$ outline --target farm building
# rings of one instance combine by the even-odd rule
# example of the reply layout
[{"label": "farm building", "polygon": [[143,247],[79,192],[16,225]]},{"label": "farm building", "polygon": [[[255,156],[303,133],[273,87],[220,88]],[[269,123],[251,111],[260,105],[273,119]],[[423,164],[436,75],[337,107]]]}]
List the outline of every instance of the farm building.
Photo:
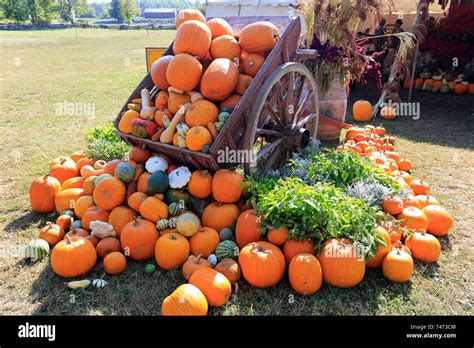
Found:
[{"label": "farm building", "polygon": [[167,19],[174,19],[176,16],[177,11],[173,8],[146,8],[142,11],[142,15],[144,18]]}]

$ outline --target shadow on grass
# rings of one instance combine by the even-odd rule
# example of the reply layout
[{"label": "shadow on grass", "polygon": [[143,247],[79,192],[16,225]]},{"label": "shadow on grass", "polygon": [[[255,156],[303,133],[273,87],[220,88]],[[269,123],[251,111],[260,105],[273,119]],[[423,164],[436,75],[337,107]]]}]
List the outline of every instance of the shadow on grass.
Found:
[{"label": "shadow on grass", "polygon": [[[391,135],[402,137],[418,142],[423,142],[459,148],[474,149],[474,137],[472,137],[474,130],[474,95],[435,94],[423,91],[414,91],[411,102],[419,103],[420,109],[420,117],[417,121],[410,117],[399,117],[392,121],[386,121],[379,118],[372,120],[370,124],[378,124],[381,120]],[[364,86],[360,85],[350,94],[348,102],[348,114],[351,114],[351,110],[352,105],[356,100],[363,99],[369,100],[374,105],[380,96],[380,92],[372,82]],[[408,89],[402,89],[401,96],[403,102],[408,101]],[[350,116],[346,121],[350,123],[354,121]]]},{"label": "shadow on grass", "polygon": [[28,211],[23,215],[13,220],[6,225],[4,230],[11,233],[18,231],[22,231],[33,227],[37,227],[39,228],[45,225],[49,221],[54,221],[55,219],[54,214],[43,214],[32,211]]}]

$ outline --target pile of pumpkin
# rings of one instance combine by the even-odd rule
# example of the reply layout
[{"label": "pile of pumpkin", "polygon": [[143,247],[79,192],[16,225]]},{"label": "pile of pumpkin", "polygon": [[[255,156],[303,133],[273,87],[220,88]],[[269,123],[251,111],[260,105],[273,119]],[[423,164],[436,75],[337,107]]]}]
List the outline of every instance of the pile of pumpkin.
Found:
[{"label": "pile of pumpkin", "polygon": [[436,262],[439,258],[441,253],[441,245],[436,237],[448,235],[453,223],[453,219],[451,215],[430,192],[430,186],[423,178],[415,179],[410,174],[411,162],[407,159],[401,157],[394,149],[395,138],[386,135],[386,130],[381,126],[377,127],[367,125],[363,127],[352,127],[347,131],[345,143],[337,148],[341,151],[351,151],[367,157],[403,188],[405,193],[404,197],[387,197],[383,200],[382,207],[385,212],[383,216],[379,217],[377,230],[380,237],[385,240],[385,246],[379,246],[377,254],[366,263],[368,267],[382,267],[383,274],[389,279],[396,282],[404,282],[409,280],[413,271],[413,258],[426,263]]},{"label": "pile of pumpkin", "polygon": [[262,21],[249,24],[242,29],[237,40],[231,27],[224,19],[216,18],[206,21],[201,12],[194,10],[181,10],[176,17],[176,35],[173,47],[174,55],[163,56],[152,64],[150,73],[151,79],[159,91],[152,98],[147,88],[141,90],[141,98],[129,101],[128,110],[121,117],[118,127],[121,132],[127,133],[195,151],[210,152],[210,146],[224,126],[242,96],[250,85],[264,62],[265,58],[275,45],[279,36],[278,29],[270,22]]},{"label": "pile of pumpkin", "polygon": [[430,73],[423,72],[425,73],[420,74],[420,77],[414,80],[409,79],[405,79],[403,83],[403,87],[407,89],[412,87],[416,90],[421,90],[434,93],[438,93],[438,92],[443,94],[452,93],[459,95],[466,94],[474,94],[474,83],[470,83],[467,81],[463,81],[461,77],[459,76],[452,78],[445,78],[443,73],[437,75],[433,75]]}]

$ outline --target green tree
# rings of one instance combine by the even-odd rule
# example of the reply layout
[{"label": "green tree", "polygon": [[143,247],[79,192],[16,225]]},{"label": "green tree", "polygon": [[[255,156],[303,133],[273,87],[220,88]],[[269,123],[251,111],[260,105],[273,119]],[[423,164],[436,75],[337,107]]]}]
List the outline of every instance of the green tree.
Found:
[{"label": "green tree", "polygon": [[109,12],[110,17],[114,18],[121,22],[123,21],[123,18],[121,17],[119,0],[112,0],[111,3],[110,7]]},{"label": "green tree", "polygon": [[28,10],[31,20],[34,25],[48,25],[57,14],[57,7],[54,0],[27,0],[28,6]]},{"label": "green tree", "polygon": [[58,0],[58,9],[63,20],[67,22],[71,22],[71,24],[74,24],[74,19],[88,12],[89,11],[89,7],[86,0]]},{"label": "green tree", "polygon": [[3,0],[1,3],[3,14],[6,19],[10,19],[15,21],[15,22],[19,23],[28,19],[28,13],[27,0]]},{"label": "green tree", "polygon": [[134,17],[139,14],[139,10],[136,6],[134,0],[112,0],[110,10],[110,16],[117,19],[120,22],[126,22],[129,26],[133,18]]}]

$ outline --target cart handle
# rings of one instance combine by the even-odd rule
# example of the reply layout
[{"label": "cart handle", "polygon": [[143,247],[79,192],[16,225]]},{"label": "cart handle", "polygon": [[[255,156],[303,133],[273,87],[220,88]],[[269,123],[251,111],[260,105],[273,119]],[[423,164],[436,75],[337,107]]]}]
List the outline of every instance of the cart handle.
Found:
[{"label": "cart handle", "polygon": [[319,122],[323,124],[339,128],[344,129],[348,129],[351,127],[353,127],[353,125],[340,121],[334,119],[324,115],[320,114],[319,115]]}]

